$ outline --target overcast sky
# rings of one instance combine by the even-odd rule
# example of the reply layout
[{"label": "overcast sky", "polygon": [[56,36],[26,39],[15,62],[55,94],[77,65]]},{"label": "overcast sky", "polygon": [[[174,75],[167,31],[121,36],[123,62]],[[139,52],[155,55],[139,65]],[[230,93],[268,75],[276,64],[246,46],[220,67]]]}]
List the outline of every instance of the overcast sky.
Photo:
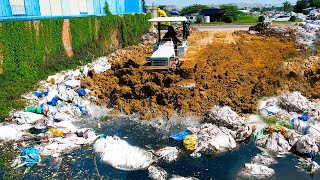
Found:
[{"label": "overcast sky", "polygon": [[[263,5],[268,4],[280,4],[284,2],[285,0],[243,0],[145,0],[147,5],[152,5],[152,3],[155,3],[155,5],[175,5],[179,7],[183,7],[188,5],[197,4],[204,4],[209,5],[216,4],[214,5],[233,3],[259,3]],[[296,4],[296,1],[298,0],[287,0],[292,4]]]}]

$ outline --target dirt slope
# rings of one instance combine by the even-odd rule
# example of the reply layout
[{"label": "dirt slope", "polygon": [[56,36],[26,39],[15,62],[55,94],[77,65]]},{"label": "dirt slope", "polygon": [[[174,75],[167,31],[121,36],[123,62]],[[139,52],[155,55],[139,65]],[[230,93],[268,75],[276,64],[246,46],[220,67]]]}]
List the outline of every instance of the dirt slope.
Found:
[{"label": "dirt slope", "polygon": [[[191,113],[201,115],[206,112],[214,105],[227,105],[240,113],[255,113],[257,100],[264,96],[274,95],[287,90],[298,90],[310,97],[319,97],[319,74],[319,59],[314,58],[311,64],[298,58],[292,60],[287,57],[299,56],[290,38],[283,39],[251,35],[244,32],[237,32],[227,31],[225,32],[194,32],[189,41],[189,61],[184,64],[182,68],[165,71],[144,71],[141,67],[147,54],[153,52],[150,46],[138,46],[129,48],[111,56],[114,62],[111,70],[101,75],[97,75],[91,72],[89,77],[82,81],[82,85],[92,91],[92,95],[98,97],[97,103],[107,105],[128,114],[136,113],[140,114],[142,118],[149,119],[157,117],[170,117],[175,110],[182,114]],[[295,68],[300,66],[300,71]]]}]

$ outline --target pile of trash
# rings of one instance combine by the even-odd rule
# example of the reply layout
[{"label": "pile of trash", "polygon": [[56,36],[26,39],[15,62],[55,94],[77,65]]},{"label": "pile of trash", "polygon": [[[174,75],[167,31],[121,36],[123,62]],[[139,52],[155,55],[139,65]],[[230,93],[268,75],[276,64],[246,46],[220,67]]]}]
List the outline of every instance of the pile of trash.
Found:
[{"label": "pile of trash", "polygon": [[[9,117],[10,123],[0,125],[0,141],[14,141],[21,142],[21,155],[17,157],[12,166],[17,168],[23,166],[31,167],[41,162],[41,156],[48,156],[57,157],[62,154],[67,153],[83,145],[87,145],[91,144],[100,137],[96,135],[94,130],[90,128],[79,128],[74,125],[75,122],[83,117],[88,117],[93,114],[96,106],[92,105],[96,98],[88,95],[89,90],[81,87],[80,78],[88,76],[89,71],[93,71],[98,74],[105,72],[112,67],[106,57],[101,57],[95,61],[79,69],[62,72],[48,77],[47,81],[41,81],[39,90],[23,96],[28,102],[28,106],[25,110],[12,113]],[[38,142],[35,144],[32,142]]]},{"label": "pile of trash", "polygon": [[296,29],[296,44],[302,48],[314,48],[315,44],[316,45],[320,30],[320,21],[316,21],[308,20],[305,22],[300,22],[299,25],[300,27]]},{"label": "pile of trash", "polygon": [[262,100],[259,102],[258,109],[261,115],[252,115],[247,118],[240,117],[237,113],[233,111],[228,107],[215,106],[206,114],[205,121],[206,123],[199,126],[186,128],[187,130],[171,134],[169,138],[182,142],[186,150],[191,151],[191,157],[199,157],[203,154],[215,154],[221,152],[229,151],[237,147],[240,142],[244,142],[251,140],[261,149],[265,152],[271,152],[259,154],[249,163],[245,164],[244,169],[238,174],[242,177],[267,178],[275,174],[274,170],[267,166],[277,163],[273,156],[283,156],[289,153],[294,153],[303,158],[309,158],[307,165],[299,166],[301,168],[305,166],[313,168],[307,172],[314,172],[317,167],[317,163],[311,160],[316,157],[319,151],[318,146],[320,143],[320,124],[318,123],[320,119],[320,108],[319,104],[311,102],[299,92],[288,92],[283,95]]},{"label": "pile of trash", "polygon": [[261,23],[257,23],[259,24],[250,27],[249,29],[249,33],[252,34],[259,34],[269,36],[286,37],[290,37],[293,35],[293,31],[289,28],[291,27],[272,27],[270,22],[263,22]]}]

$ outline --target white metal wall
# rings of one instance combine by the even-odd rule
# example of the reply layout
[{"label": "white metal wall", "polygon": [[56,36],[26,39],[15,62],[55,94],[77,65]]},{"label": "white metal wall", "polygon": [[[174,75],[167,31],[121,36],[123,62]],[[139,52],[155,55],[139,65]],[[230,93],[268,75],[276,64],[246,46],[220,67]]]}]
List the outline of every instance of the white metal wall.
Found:
[{"label": "white metal wall", "polygon": [[79,0],[71,0],[73,1],[67,0],[61,0],[62,14],[62,15],[66,16],[75,15],[80,15],[79,2]]},{"label": "white metal wall", "polygon": [[26,13],[25,11],[24,0],[11,0],[9,1],[11,6],[12,11],[12,15],[25,15]]},{"label": "white metal wall", "polygon": [[94,5],[93,0],[87,0],[87,6],[88,14],[90,15],[94,15]]},{"label": "white metal wall", "polygon": [[50,16],[52,15],[51,11],[50,0],[39,0],[40,8],[40,12],[41,16]]},{"label": "white metal wall", "polygon": [[51,14],[53,16],[61,16],[62,14],[61,0],[50,0]]}]

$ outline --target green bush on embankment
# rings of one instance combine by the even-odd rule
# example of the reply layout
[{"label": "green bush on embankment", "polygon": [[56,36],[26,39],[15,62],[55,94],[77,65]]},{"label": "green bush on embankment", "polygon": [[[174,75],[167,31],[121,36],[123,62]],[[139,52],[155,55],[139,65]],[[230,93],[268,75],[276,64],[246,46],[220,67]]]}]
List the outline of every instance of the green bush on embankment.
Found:
[{"label": "green bush on embankment", "polygon": [[[21,109],[26,105],[21,99],[22,94],[35,89],[35,83],[51,74],[58,72],[62,70],[74,68],[92,61],[95,57],[108,54],[115,49],[136,44],[140,42],[140,36],[148,30],[150,26],[148,22],[150,15],[139,14],[118,16],[111,15],[98,17],[76,18],[70,19],[70,29],[72,49],[75,55],[69,59],[63,47],[62,36],[63,19],[49,19],[37,21],[38,24],[33,21],[9,21],[0,23],[0,54],[3,58],[3,62],[0,66],[4,69],[4,73],[0,75],[0,121],[3,121],[8,114],[13,109]],[[118,43],[116,46],[111,44],[116,39]],[[115,38],[112,34],[116,34]]]}]

